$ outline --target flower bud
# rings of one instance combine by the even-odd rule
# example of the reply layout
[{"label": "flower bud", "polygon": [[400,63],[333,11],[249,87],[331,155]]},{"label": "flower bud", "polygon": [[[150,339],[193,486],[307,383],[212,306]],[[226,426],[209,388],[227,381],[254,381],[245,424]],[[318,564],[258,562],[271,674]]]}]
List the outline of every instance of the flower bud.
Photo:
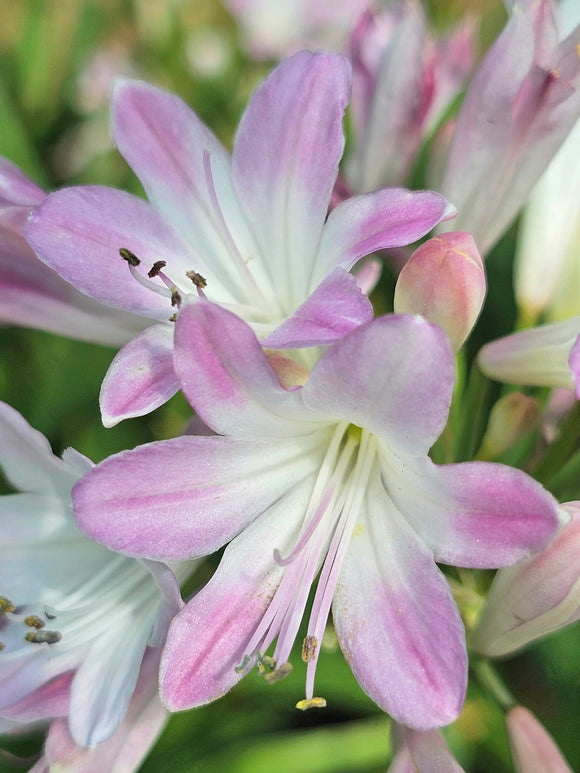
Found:
[{"label": "flower bud", "polygon": [[449,232],[428,240],[413,253],[399,275],[395,291],[394,308],[396,313],[416,313],[437,324],[447,333],[456,352],[470,334],[482,307],[486,289],[485,275],[482,260],[471,235],[463,232]]},{"label": "flower bud", "polygon": [[495,577],[480,617],[472,634],[470,644],[474,650],[488,656],[502,656],[522,647],[531,641],[564,627],[580,619],[580,502],[571,502],[561,507],[570,518],[547,549],[531,556],[515,565],[500,570]]},{"label": "flower bud", "polygon": [[518,391],[504,396],[497,401],[493,407],[477,459],[491,460],[495,459],[508,450],[536,426],[539,413],[538,405],[536,400]]},{"label": "flower bud", "polygon": [[552,738],[532,713],[521,706],[516,706],[507,713],[506,723],[514,768],[517,773],[572,773],[561,752]]}]

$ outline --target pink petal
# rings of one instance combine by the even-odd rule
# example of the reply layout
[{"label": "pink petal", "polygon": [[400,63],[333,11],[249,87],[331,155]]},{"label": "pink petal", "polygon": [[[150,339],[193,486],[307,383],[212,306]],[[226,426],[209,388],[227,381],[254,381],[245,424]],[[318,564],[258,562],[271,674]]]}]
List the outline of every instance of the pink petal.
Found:
[{"label": "pink petal", "polygon": [[514,767],[516,773],[573,773],[553,739],[533,714],[522,706],[516,706],[507,713],[506,723]]},{"label": "pink petal", "polygon": [[307,407],[353,423],[387,439],[389,444],[415,455],[425,454],[445,426],[454,382],[454,361],[448,339],[441,330],[417,316],[387,315],[358,328],[339,341],[318,361],[302,391],[303,400]]},{"label": "pink petal", "polygon": [[393,722],[392,729],[392,735],[397,751],[386,773],[464,773],[463,769],[454,757],[448,747],[442,734],[439,730],[418,731]]},{"label": "pink petal", "polygon": [[261,341],[262,346],[275,349],[286,349],[329,344],[341,338],[348,332],[363,323],[368,322],[374,317],[371,303],[358,286],[354,276],[338,267],[328,275],[305,302],[290,317],[271,334]]},{"label": "pink petal", "polygon": [[446,580],[435,564],[431,554],[391,501],[376,474],[368,486],[362,517],[353,530],[353,536],[342,568],[333,603],[333,618],[340,645],[360,685],[376,703],[398,721],[418,729],[428,729],[448,724],[458,717],[464,698],[467,679],[467,660],[463,627]]},{"label": "pink petal", "polygon": [[275,562],[273,555],[276,548],[285,554],[291,551],[297,537],[300,521],[297,517],[307,506],[312,484],[311,479],[290,491],[233,541],[227,548],[216,572],[208,584],[192,598],[174,620],[170,628],[161,666],[160,678],[163,700],[170,710],[179,710],[201,705],[216,699],[233,687],[249,669],[235,671],[246,653],[246,647],[273,597],[285,570]]},{"label": "pink petal", "polygon": [[1,712],[2,718],[10,719],[18,723],[30,723],[45,719],[53,718],[67,715],[69,710],[70,686],[75,672],[66,672],[43,684],[35,691],[27,695],[19,701]]},{"label": "pink petal", "polygon": [[424,236],[440,222],[454,216],[455,211],[443,197],[436,193],[425,191],[412,192],[401,188],[389,188],[372,193],[349,198],[333,209],[324,228],[310,287],[315,286],[329,272],[337,266],[349,269],[361,258],[375,251],[409,244]]},{"label": "pink petal", "polygon": [[18,167],[5,158],[0,157],[0,208],[9,205],[32,206],[40,204],[46,195],[42,189],[22,172]]},{"label": "pink petal", "polygon": [[[260,251],[267,257],[274,287],[284,288],[290,271],[290,294],[297,305],[306,295],[309,274],[326,216],[344,145],[342,121],[350,90],[350,65],[347,59],[339,55],[313,54],[303,51],[284,61],[254,93],[237,131],[234,147],[232,167],[236,189],[259,240]],[[324,278],[325,271],[312,289]]]},{"label": "pink petal", "polygon": [[560,523],[557,501],[541,485],[521,471],[504,465],[484,462],[470,462],[437,466],[427,458],[419,460],[405,460],[395,474],[393,465],[383,473],[389,482],[389,490],[396,504],[433,551],[437,561],[457,566],[484,568],[494,568],[512,564],[534,551],[543,549],[553,537]]},{"label": "pink petal", "polygon": [[176,324],[174,365],[184,394],[205,423],[217,432],[242,437],[293,435],[312,431],[312,423],[306,420],[299,395],[283,388],[251,328],[238,317],[214,304],[202,302],[186,305],[180,313]]},{"label": "pink petal", "polygon": [[163,218],[144,201],[122,191],[101,187],[80,187],[64,189],[49,196],[32,216],[25,230],[26,237],[40,258],[80,291],[109,305],[160,320],[167,320],[173,312],[169,300],[144,287],[131,275],[128,265],[119,255],[120,248],[128,248],[142,260],[139,270],[145,275],[155,261],[162,259],[182,267],[184,272],[195,263],[195,256],[179,236]]},{"label": "pink petal", "polygon": [[113,456],[98,465],[76,485],[73,491],[74,514],[81,528],[93,538],[113,549],[127,554],[160,560],[183,559],[210,553],[227,542],[271,505],[290,488],[310,474],[320,463],[326,436],[312,436],[307,438],[289,439],[240,440],[220,437],[185,437],[148,444]]},{"label": "pink petal", "polygon": [[121,420],[147,414],[164,403],[179,390],[179,383],[173,367],[173,326],[162,324],[151,326],[130,341],[116,356],[109,367],[101,388],[100,399],[101,414],[104,426],[109,427],[115,426]]}]

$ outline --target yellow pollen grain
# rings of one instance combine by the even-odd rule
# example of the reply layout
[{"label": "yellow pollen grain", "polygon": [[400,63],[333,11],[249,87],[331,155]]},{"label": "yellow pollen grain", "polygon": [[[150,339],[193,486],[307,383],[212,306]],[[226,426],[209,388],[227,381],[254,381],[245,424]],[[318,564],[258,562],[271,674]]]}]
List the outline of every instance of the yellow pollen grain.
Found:
[{"label": "yellow pollen grain", "polygon": [[302,711],[308,710],[312,708],[324,708],[328,705],[325,699],[320,697],[314,697],[310,699],[304,699],[300,701],[296,704],[296,708]]},{"label": "yellow pollen grain", "polygon": [[360,524],[356,524],[353,530],[352,535],[352,539],[354,539],[361,536],[361,535],[364,531],[364,527],[359,523]]},{"label": "yellow pollen grain", "polygon": [[45,625],[45,621],[41,619],[38,615],[31,614],[27,616],[24,620],[25,625],[37,629],[42,629]]},{"label": "yellow pollen grain", "polygon": [[273,671],[264,675],[264,681],[269,684],[272,684],[281,680],[288,676],[292,672],[293,668],[292,664],[289,662],[284,662],[277,668]]},{"label": "yellow pollen grain", "polygon": [[3,596],[0,596],[0,612],[11,613],[15,611],[15,605],[10,600]]}]

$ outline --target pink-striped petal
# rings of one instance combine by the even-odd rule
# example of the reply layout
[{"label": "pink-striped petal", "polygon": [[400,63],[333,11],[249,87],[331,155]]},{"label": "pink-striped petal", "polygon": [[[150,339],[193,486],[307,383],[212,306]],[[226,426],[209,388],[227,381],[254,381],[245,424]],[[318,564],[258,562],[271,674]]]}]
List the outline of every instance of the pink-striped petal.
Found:
[{"label": "pink-striped petal", "polygon": [[104,427],[112,427],[124,419],[145,415],[163,404],[179,390],[179,383],[173,367],[173,327],[168,324],[153,325],[134,338],[120,350],[110,365],[101,388],[100,405]]},{"label": "pink-striped petal", "polygon": [[299,395],[282,387],[277,376],[252,330],[238,317],[214,304],[203,302],[197,302],[183,307],[176,324],[174,365],[184,394],[205,423],[217,432],[240,437],[261,437],[299,434],[312,431],[312,423],[305,415]]},{"label": "pink-striped petal", "polygon": [[361,514],[346,555],[333,601],[333,618],[340,645],[360,685],[373,700],[396,720],[417,729],[429,729],[447,724],[456,719],[462,707],[467,681],[467,659],[463,627],[446,580],[435,564],[432,555],[403,517],[386,492],[377,473],[370,482]]},{"label": "pink-striped petal", "polygon": [[336,419],[342,418],[385,438],[391,446],[414,455],[424,454],[438,437],[446,423],[454,381],[454,361],[448,339],[441,330],[417,316],[387,315],[358,328],[339,341],[318,361],[301,393],[306,406]]},{"label": "pink-striped petal", "polygon": [[233,541],[227,548],[216,572],[208,584],[190,600],[171,625],[161,665],[160,678],[163,701],[172,710],[180,710],[207,703],[223,695],[239,681],[251,666],[235,671],[246,653],[246,647],[270,603],[285,570],[274,559],[274,550],[278,549],[283,554],[290,552],[295,542],[300,524],[296,514],[305,511],[313,482],[311,478],[290,491]]},{"label": "pink-striped petal", "polygon": [[[286,288],[286,302],[293,308],[307,296],[309,270],[314,260],[344,145],[342,118],[350,93],[350,64],[344,56],[312,53],[303,51],[284,61],[255,92],[239,125],[235,140],[232,167],[236,189],[258,238],[261,252],[266,257],[274,288]],[[312,289],[324,278],[325,271]]]},{"label": "pink-striped petal", "polygon": [[180,560],[213,552],[231,539],[290,489],[304,479],[320,464],[327,436],[313,435],[296,439],[240,440],[220,437],[185,437],[148,444],[113,456],[98,465],[76,485],[73,491],[74,514],[81,528],[94,539],[125,554],[161,560]]},{"label": "pink-striped petal", "polygon": [[388,188],[373,193],[349,198],[333,209],[324,228],[310,284],[312,290],[336,265],[348,270],[361,258],[375,251],[409,244],[423,237],[440,222],[455,216],[455,210],[441,195],[428,191],[413,192],[402,188]]},{"label": "pink-striped petal", "polygon": [[371,303],[361,290],[354,276],[343,269],[337,268],[326,277],[307,300],[281,325],[271,334],[261,341],[262,346],[275,349],[286,349],[331,344],[359,325],[370,321],[373,317],[373,309]]}]

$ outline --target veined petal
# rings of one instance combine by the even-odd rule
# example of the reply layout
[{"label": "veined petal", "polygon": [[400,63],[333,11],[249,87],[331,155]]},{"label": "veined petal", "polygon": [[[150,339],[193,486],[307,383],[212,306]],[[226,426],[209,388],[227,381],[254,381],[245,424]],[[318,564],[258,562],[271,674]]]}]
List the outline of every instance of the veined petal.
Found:
[{"label": "veined petal", "polygon": [[247,645],[272,599],[285,571],[274,559],[275,548],[284,554],[293,548],[300,526],[300,513],[305,511],[312,490],[313,476],[291,489],[227,547],[218,569],[208,584],[189,601],[171,625],[161,664],[160,677],[162,697],[169,710],[179,710],[207,703],[220,697],[238,682],[248,669],[236,670],[246,652]]},{"label": "veined petal", "polygon": [[113,549],[131,555],[163,560],[178,560],[207,554],[222,546],[290,489],[310,474],[320,463],[327,434],[323,433],[297,438],[247,440],[218,437],[185,437],[149,444],[113,456],[98,465],[76,485],[73,491],[74,512],[78,523],[91,537]]},{"label": "veined petal", "polygon": [[440,222],[455,216],[455,210],[442,195],[428,191],[413,192],[402,188],[388,188],[376,192],[350,198],[338,205],[330,214],[324,228],[312,275],[311,288],[315,287],[329,271],[338,266],[348,270],[361,258],[377,250],[410,244],[425,235]]},{"label": "veined petal", "polygon": [[39,205],[46,195],[42,189],[22,172],[17,166],[9,161],[5,158],[0,157],[0,207],[8,205],[32,206]]},{"label": "veined petal", "polygon": [[232,168],[236,189],[257,235],[261,252],[266,257],[273,285],[281,297],[288,313],[308,295],[308,279],[326,216],[344,145],[342,118],[350,93],[351,68],[346,57],[327,54],[313,54],[303,51],[282,62],[254,93],[239,126],[235,139]]},{"label": "veined petal", "polygon": [[82,292],[108,305],[160,320],[167,320],[172,312],[168,299],[159,295],[143,286],[132,276],[126,263],[119,255],[120,248],[128,248],[141,259],[142,263],[136,270],[146,274],[153,263],[161,259],[182,267],[184,273],[198,262],[194,253],[171,226],[146,202],[123,191],[102,187],[79,187],[64,189],[51,194],[31,217],[25,230],[26,238],[42,260]]},{"label": "veined petal", "polygon": [[560,523],[558,503],[541,485],[523,472],[505,465],[485,462],[469,462],[436,466],[427,458],[398,460],[388,451],[382,454],[383,475],[389,491],[398,507],[432,550],[437,561],[456,566],[484,568],[495,568],[512,564],[533,552],[544,548],[553,537]]},{"label": "veined petal", "polygon": [[369,483],[361,513],[342,567],[333,602],[333,618],[340,645],[360,685],[379,706],[398,721],[418,729],[428,729],[448,724],[458,716],[464,699],[467,679],[467,657],[462,624],[445,578],[435,564],[431,554],[394,505],[381,483],[378,468]]},{"label": "veined petal", "polygon": [[353,423],[387,439],[390,446],[415,455],[426,453],[443,429],[447,420],[454,379],[454,361],[448,339],[442,331],[418,316],[386,315],[356,329],[339,341],[319,359],[301,392],[307,407]]},{"label": "veined petal", "polygon": [[257,437],[292,435],[311,432],[317,427],[308,419],[298,394],[282,387],[261,346],[250,327],[238,317],[214,304],[203,302],[195,302],[182,308],[176,323],[174,365],[184,394],[205,423],[217,432],[232,436]]},{"label": "veined petal", "polygon": [[110,365],[102,385],[100,395],[100,407],[104,427],[114,427],[121,420],[147,414],[164,403],[179,390],[179,383],[173,367],[173,327],[167,324],[151,326],[134,338],[120,350]]},{"label": "veined petal", "polygon": [[442,734],[439,730],[429,730],[425,731],[417,730],[393,723],[392,728],[393,741],[397,749],[396,754],[388,769],[387,773],[465,773],[449,749]]},{"label": "veined petal", "polygon": [[320,284],[303,304],[281,325],[271,334],[261,341],[262,346],[275,349],[286,349],[331,344],[359,325],[370,321],[373,317],[373,307],[358,285],[354,276],[343,269],[336,267]]}]

